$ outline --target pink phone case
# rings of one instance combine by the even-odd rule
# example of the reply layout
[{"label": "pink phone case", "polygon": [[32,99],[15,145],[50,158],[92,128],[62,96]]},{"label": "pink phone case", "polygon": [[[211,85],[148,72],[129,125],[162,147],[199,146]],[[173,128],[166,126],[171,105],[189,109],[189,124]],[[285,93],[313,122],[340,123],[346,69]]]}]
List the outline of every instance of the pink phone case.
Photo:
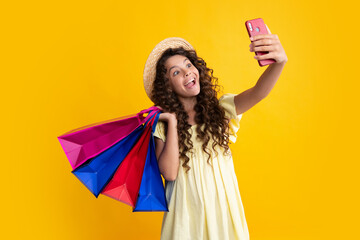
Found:
[{"label": "pink phone case", "polygon": [[[262,18],[259,18],[255,19],[249,20],[245,22],[246,27],[249,37],[261,34],[268,34],[266,27]],[[261,66],[265,66],[276,62],[272,59],[267,59],[265,60],[258,60],[259,65]],[[269,53],[267,52],[255,52],[256,55],[263,55]]]}]

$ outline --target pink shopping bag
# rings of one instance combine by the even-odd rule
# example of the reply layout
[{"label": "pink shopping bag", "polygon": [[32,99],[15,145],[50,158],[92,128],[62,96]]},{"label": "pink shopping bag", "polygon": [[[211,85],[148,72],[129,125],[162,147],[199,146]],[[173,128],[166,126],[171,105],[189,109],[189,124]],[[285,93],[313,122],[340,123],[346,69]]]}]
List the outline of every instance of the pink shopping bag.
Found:
[{"label": "pink shopping bag", "polygon": [[[160,109],[154,106],[153,106],[136,114],[112,119],[78,128],[59,136],[58,139],[73,169],[75,169],[89,159],[95,156],[109,148],[125,137],[127,136],[139,126],[147,121],[153,114]],[[149,113],[146,117],[143,114]]]}]

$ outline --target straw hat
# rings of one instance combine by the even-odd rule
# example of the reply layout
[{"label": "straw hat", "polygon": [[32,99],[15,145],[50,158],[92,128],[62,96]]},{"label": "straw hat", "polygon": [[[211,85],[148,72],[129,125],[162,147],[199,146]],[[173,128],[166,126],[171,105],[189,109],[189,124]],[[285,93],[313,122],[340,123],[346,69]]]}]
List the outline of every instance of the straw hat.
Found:
[{"label": "straw hat", "polygon": [[163,40],[155,46],[155,47],[150,54],[145,64],[143,76],[144,86],[146,92],[149,98],[153,101],[151,97],[151,93],[153,88],[153,83],[155,79],[156,75],[156,66],[157,62],[163,53],[163,52],[169,48],[173,48],[182,47],[187,50],[194,50],[193,46],[188,42],[184,39],[177,37],[171,37]]}]

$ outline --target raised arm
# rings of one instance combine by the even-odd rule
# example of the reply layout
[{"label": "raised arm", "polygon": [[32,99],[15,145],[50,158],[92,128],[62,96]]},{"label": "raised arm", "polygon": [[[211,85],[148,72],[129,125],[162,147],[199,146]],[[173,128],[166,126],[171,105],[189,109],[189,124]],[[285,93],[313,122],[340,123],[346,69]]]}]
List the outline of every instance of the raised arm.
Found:
[{"label": "raised arm", "polygon": [[257,55],[254,57],[256,60],[273,59],[277,62],[270,64],[264,72],[260,77],[255,86],[239,94],[234,98],[236,109],[237,114],[241,114],[248,110],[258,103],[268,95],[274,86],[278,79],[285,65],[288,60],[285,52],[283,48],[277,35],[270,32],[269,28],[267,28],[270,34],[253,36],[253,37],[249,39],[253,42],[249,45],[251,53],[252,52],[266,51],[270,53],[262,55]]}]

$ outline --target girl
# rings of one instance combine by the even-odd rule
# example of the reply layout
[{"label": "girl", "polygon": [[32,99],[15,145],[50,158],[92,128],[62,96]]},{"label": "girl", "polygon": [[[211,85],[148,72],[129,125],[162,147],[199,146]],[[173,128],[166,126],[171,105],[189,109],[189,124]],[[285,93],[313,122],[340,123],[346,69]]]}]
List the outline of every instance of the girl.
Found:
[{"label": "girl", "polygon": [[268,51],[268,54],[254,57],[256,60],[265,59],[274,59],[276,63],[271,64],[262,75],[255,86],[237,95],[233,94],[224,94],[219,100],[217,94],[219,87],[211,69],[207,68],[205,61],[199,57],[193,47],[186,40],[179,38],[168,38],[160,42],[153,50],[147,60],[144,71],[144,83],[146,92],[150,98],[163,112],[160,116],[155,132],[156,153],[160,170],[165,180],[165,188],[169,211],[164,213],[161,234],[161,239],[188,240],[206,239],[231,240],[249,240],[249,234],[231,154],[228,144],[236,141],[241,115],[267,96],[279,77],[284,66],[287,61],[287,57],[277,35],[268,34],[255,36],[250,45],[250,51]]}]

